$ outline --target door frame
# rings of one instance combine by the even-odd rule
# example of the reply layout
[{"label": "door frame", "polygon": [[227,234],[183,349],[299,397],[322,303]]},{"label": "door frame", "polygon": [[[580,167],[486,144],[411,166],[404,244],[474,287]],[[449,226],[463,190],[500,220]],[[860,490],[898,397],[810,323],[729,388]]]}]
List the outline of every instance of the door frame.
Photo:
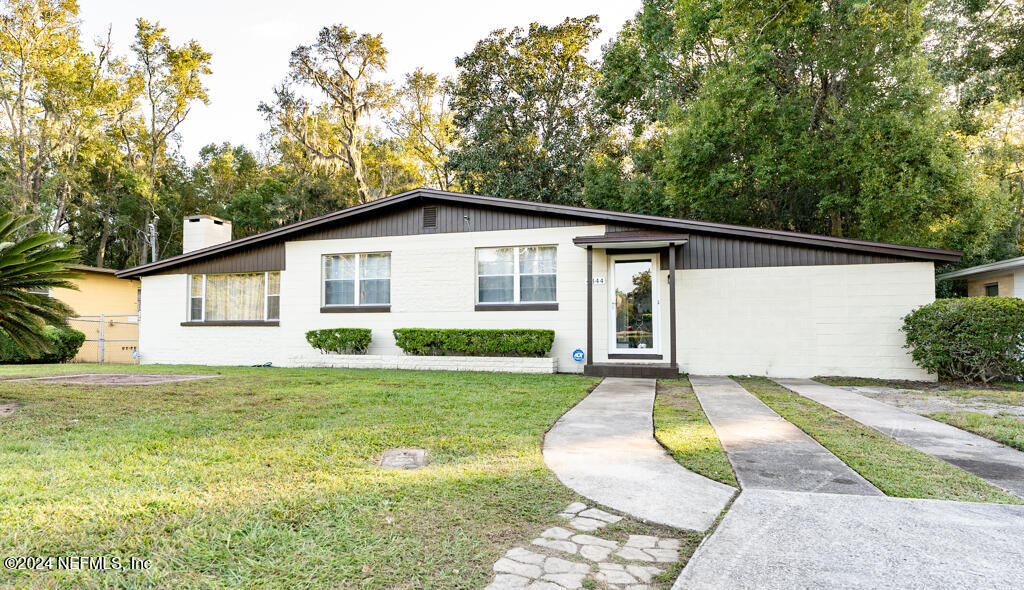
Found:
[{"label": "door frame", "polygon": [[[660,303],[660,252],[654,251],[625,254],[608,255],[608,275],[609,279],[607,315],[608,319],[608,350],[607,355],[627,355],[641,357],[662,354],[661,331],[662,333]],[[651,265],[652,296],[652,348],[646,349],[616,349],[616,329],[615,262],[649,261]]]}]

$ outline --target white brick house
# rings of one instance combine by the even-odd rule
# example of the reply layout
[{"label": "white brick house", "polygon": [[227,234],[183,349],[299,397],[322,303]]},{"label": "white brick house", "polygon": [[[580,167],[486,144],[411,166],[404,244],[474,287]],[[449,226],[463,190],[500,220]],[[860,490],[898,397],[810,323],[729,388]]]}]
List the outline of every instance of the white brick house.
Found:
[{"label": "white brick house", "polygon": [[[145,363],[258,364],[269,362],[277,366],[361,366],[579,372],[591,374],[750,374],[776,376],[841,375],[928,379],[902,348],[901,317],[934,297],[934,262],[957,260],[959,252],[902,246],[419,189],[242,239],[212,244],[118,274],[142,279],[141,361]],[[551,360],[403,357],[392,336],[393,328],[547,328],[556,331]],[[306,331],[334,327],[372,328],[373,341],[366,357],[323,356],[306,342]],[[221,221],[205,216],[185,226],[192,248],[206,236],[229,237],[201,225]],[[575,350],[584,351],[585,361],[573,360]]]}]

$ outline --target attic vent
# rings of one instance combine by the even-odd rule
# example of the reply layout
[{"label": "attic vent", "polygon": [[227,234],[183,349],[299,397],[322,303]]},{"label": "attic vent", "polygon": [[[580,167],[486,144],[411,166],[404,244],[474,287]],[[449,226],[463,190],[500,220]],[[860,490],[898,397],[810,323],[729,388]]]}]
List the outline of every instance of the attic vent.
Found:
[{"label": "attic vent", "polygon": [[423,207],[423,228],[437,228],[437,207],[435,206]]}]

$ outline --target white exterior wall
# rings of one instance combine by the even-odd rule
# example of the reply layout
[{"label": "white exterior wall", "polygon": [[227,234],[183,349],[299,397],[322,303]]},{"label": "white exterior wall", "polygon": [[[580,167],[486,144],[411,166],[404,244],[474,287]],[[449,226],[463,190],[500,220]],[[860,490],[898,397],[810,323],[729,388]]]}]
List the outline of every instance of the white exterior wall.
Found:
[{"label": "white exterior wall", "polygon": [[932,380],[936,378],[916,366],[903,346],[902,318],[915,308],[934,301],[934,274],[932,262],[698,270],[677,271],[677,337],[680,368],[687,373],[808,377],[826,375],[921,380]]},{"label": "white exterior wall", "polygon": [[[286,243],[286,270],[281,273],[281,312],[280,327],[180,326],[187,316],[187,274],[143,276],[140,351],[142,363],[181,363],[219,365],[329,366],[332,359],[309,346],[304,335],[307,330],[340,327],[365,327],[374,330],[369,355],[402,355],[391,334],[394,328],[547,328],[556,331],[552,355],[560,372],[581,371],[583,366],[570,358],[574,348],[586,349],[586,250],[572,245],[573,236],[603,234],[604,226],[573,227],[290,242]],[[698,374],[744,374],[795,377],[834,375],[911,379],[934,378],[916,367],[903,347],[902,316],[935,298],[932,262],[879,264],[694,270],[677,270],[677,356],[681,371]],[[474,311],[476,292],[475,248],[486,247],[557,244],[557,275],[558,311]],[[391,313],[321,313],[321,256],[325,254],[391,251]],[[608,362],[609,280],[594,287],[594,362]],[[666,363],[669,358],[668,271],[660,271],[660,350]],[[594,276],[609,279],[609,261],[602,251],[594,250]]]},{"label": "white exterior wall", "polygon": [[1018,269],[1013,272],[1014,278],[1014,292],[1012,295],[1015,297],[1024,299],[1024,269]]},{"label": "white exterior wall", "polygon": [[[187,275],[159,275],[143,277],[142,329],[139,337],[142,363],[180,363],[218,365],[250,365],[270,362],[277,366],[308,366],[326,358],[305,341],[305,331],[339,327],[362,327],[374,330],[369,355],[399,355],[403,353],[394,343],[393,328],[542,328],[555,330],[555,340],[551,355],[557,360],[558,371],[581,371],[583,366],[571,360],[572,350],[586,347],[586,251],[571,244],[573,236],[602,234],[604,225],[521,230],[427,234],[388,237],[287,242],[286,247],[286,269],[281,274],[281,315],[279,327],[181,326],[187,314]],[[558,311],[476,311],[476,247],[557,245],[557,283]],[[321,256],[325,254],[371,252],[391,251],[391,311],[387,313],[321,313]]]}]

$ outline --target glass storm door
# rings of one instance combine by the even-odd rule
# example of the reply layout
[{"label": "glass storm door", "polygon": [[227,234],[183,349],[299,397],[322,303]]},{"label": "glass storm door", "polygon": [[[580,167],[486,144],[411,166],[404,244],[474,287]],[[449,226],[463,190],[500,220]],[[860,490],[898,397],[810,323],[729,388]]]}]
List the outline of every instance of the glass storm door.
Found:
[{"label": "glass storm door", "polygon": [[610,353],[656,353],[657,343],[656,290],[657,282],[652,280],[656,269],[653,258],[639,259],[635,257],[613,260],[612,274],[613,282],[611,309],[613,316]]}]

